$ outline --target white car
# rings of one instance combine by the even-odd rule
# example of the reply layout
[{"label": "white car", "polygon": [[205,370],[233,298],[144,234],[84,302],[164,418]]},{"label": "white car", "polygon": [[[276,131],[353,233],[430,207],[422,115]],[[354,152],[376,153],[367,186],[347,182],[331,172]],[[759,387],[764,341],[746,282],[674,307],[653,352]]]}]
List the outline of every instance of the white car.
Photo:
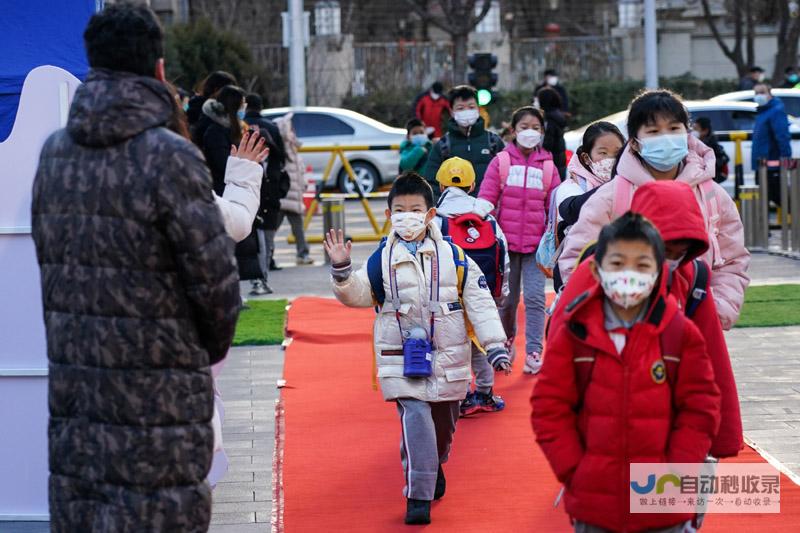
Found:
[{"label": "white car", "polygon": [[[784,104],[787,114],[793,117],[800,117],[800,89],[786,88],[773,88],[771,92],[773,96],[779,98]],[[710,101],[738,101],[753,102],[754,94],[754,90],[743,90],[714,96]]]},{"label": "white car", "polygon": [[[365,192],[374,192],[384,183],[390,182],[397,176],[399,168],[399,150],[386,147],[400,144],[406,137],[406,130],[389,126],[356,112],[345,109],[326,107],[313,107],[293,108],[286,107],[261,110],[262,117],[273,120],[282,116],[291,111],[293,115],[292,121],[298,137],[305,147],[314,147],[340,145],[377,146],[385,148],[377,150],[345,152],[362,187]],[[354,185],[348,178],[338,157],[324,187],[328,188],[337,187],[343,192],[351,193],[356,191]],[[301,154],[305,162],[312,166],[314,178],[320,179],[330,158],[330,152]]]},{"label": "white car", "polygon": [[[729,133],[733,131],[744,131],[752,134],[757,108],[756,103],[719,100],[706,100],[704,101],[684,101],[690,115],[690,120],[694,120],[700,117],[706,117],[710,119],[713,130],[717,134]],[[722,140],[720,144],[725,150],[730,159],[729,168],[729,179],[722,184],[731,194],[734,188],[733,171],[734,153],[735,149],[734,142]],[[579,129],[566,132],[564,136],[567,150],[575,152],[582,142],[583,135],[590,123]],[[598,120],[610,122],[618,127],[627,139],[627,121],[628,111],[625,110]],[[742,142],[743,169],[746,175],[752,172],[751,161],[752,141],[748,139]],[[794,154],[800,154],[800,126],[790,121],[790,131],[792,135],[792,150]]]}]

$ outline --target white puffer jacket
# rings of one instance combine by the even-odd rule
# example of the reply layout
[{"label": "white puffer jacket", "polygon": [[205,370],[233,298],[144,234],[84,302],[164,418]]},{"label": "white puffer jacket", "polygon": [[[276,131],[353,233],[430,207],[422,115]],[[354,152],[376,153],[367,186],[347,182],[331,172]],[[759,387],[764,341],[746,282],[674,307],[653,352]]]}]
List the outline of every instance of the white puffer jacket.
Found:
[{"label": "white puffer jacket", "polygon": [[222,214],[225,230],[235,242],[240,242],[251,233],[254,220],[260,204],[260,194],[262,178],[265,169],[258,163],[232,156],[227,159],[225,171],[225,187],[222,198],[213,193],[215,200]]},{"label": "white puffer jacket", "polygon": [[[428,235],[419,248],[416,260],[394,234],[390,236],[382,253],[383,279],[386,301],[376,319],[374,329],[374,346],[379,378],[384,399],[413,398],[429,402],[463,400],[471,379],[471,344],[467,334],[465,312],[473,326],[478,340],[487,350],[503,347],[506,339],[493,298],[487,289],[479,268],[470,258],[462,299],[466,310],[462,310],[458,295],[456,266],[451,245],[444,240],[438,227],[432,224],[428,230]],[[402,338],[391,297],[389,267],[390,253],[392,265],[396,268],[402,326],[405,330],[416,324],[430,331],[430,312],[435,310],[433,374],[430,378],[406,378],[403,374]],[[341,282],[333,282],[334,293],[343,304],[354,307],[372,307],[374,303],[366,265]],[[439,264],[439,302],[430,302],[431,278],[431,266],[436,260],[438,250]]]}]

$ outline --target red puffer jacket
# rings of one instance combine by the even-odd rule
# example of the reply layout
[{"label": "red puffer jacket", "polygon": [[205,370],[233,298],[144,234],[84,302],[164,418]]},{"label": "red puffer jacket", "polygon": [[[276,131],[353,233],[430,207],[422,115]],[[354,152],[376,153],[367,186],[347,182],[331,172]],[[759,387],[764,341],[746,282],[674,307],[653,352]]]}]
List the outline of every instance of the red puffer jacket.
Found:
[{"label": "red puffer jacket", "polygon": [[[658,514],[633,514],[629,512],[630,485],[629,464],[637,462],[703,462],[718,428],[720,400],[711,365],[701,334],[689,320],[685,322],[677,378],[672,388],[666,380],[658,383],[651,373],[658,362],[663,363],[659,336],[679,309],[675,299],[667,295],[665,283],[667,267],[644,320],[631,328],[625,347],[620,355],[604,328],[603,293],[598,283],[564,308],[563,320],[551,334],[546,358],[531,399],[533,428],[538,442],[558,479],[566,485],[565,503],[567,512],[572,518],[613,531],[630,532],[669,527],[690,519],[691,515],[662,513]],[[578,411],[579,393],[576,382],[576,369],[575,354],[588,350],[594,350],[595,360],[591,379],[585,390],[582,407]]]}]

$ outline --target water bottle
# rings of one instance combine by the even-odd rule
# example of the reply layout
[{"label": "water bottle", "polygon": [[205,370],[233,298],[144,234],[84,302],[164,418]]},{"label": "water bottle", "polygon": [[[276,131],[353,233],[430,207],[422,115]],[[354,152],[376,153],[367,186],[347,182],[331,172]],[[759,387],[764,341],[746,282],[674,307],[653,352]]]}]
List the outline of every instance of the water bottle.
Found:
[{"label": "water bottle", "polygon": [[432,375],[432,369],[433,349],[428,337],[427,331],[423,328],[418,326],[413,326],[408,333],[408,337],[403,344],[404,362],[404,376],[408,378],[424,378]]}]

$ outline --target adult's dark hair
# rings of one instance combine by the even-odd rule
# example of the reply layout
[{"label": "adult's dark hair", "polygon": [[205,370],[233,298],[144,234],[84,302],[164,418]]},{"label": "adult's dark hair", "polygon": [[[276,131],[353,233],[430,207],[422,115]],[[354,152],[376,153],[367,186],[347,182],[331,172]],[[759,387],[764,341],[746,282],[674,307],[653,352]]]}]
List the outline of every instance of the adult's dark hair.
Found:
[{"label": "adult's dark hair", "polygon": [[425,125],[423,121],[418,118],[412,118],[406,122],[405,128],[409,134],[413,128],[418,127],[425,127]]},{"label": "adult's dark hair", "polygon": [[143,76],[155,77],[156,62],[164,56],[163,39],[163,31],[156,15],[146,6],[126,4],[115,4],[92,16],[83,35],[90,67],[128,72]]},{"label": "adult's dark hair", "polygon": [[544,71],[544,75],[545,77],[550,76],[558,76],[558,73],[556,69],[549,68]]},{"label": "adult's dark hair", "polygon": [[254,93],[250,93],[245,97],[247,111],[254,111],[260,113],[263,108],[263,100],[261,96]]},{"label": "adult's dark hair", "polygon": [[228,85],[219,90],[216,100],[222,104],[228,117],[230,124],[230,130],[232,142],[237,146],[240,142],[242,134],[242,129],[237,114],[242,104],[242,100],[245,96],[245,91],[237,86],[232,85]]},{"label": "adult's dark hair", "polygon": [[561,109],[562,101],[560,94],[556,90],[551,87],[546,86],[539,90],[536,95],[540,106],[545,113],[554,110]]},{"label": "adult's dark hair", "polygon": [[659,272],[665,259],[665,245],[657,229],[644,217],[640,214],[629,211],[606,226],[600,232],[595,251],[595,260],[599,265],[607,253],[609,245],[618,241],[643,242],[652,247]]},{"label": "adult's dark hair", "polygon": [[798,69],[794,66],[789,66],[785,68],[784,73],[787,74],[798,71],[796,70]]},{"label": "adult's dark hair", "polygon": [[585,168],[591,172],[591,168],[589,168],[583,160],[583,153],[591,158],[590,154],[594,147],[597,140],[605,134],[612,134],[618,137],[623,146],[625,143],[625,138],[616,125],[605,121],[599,121],[590,125],[585,131],[582,139],[582,143],[576,151],[575,156],[577,156],[579,161]]},{"label": "adult's dark hair", "polygon": [[203,80],[200,93],[203,97],[207,98],[211,97],[221,89],[228,85],[237,85],[237,80],[233,75],[225,71],[214,71],[204,80]]},{"label": "adult's dark hair", "polygon": [[191,141],[191,137],[188,124],[187,116],[179,102],[179,98],[183,96],[181,93],[181,89],[175,87],[169,83],[166,83],[167,87],[172,96],[172,113],[166,125],[167,129],[171,130],[186,139]]},{"label": "adult's dark hair", "polygon": [[707,130],[709,135],[713,134],[712,124],[709,117],[699,117],[693,121],[694,123],[704,130]]},{"label": "adult's dark hair", "polygon": [[641,92],[630,104],[627,125],[629,139],[636,138],[639,130],[642,126],[655,123],[660,116],[683,123],[688,129],[689,123],[689,114],[680,97],[671,91],[664,89]]},{"label": "adult's dark hair", "polygon": [[761,73],[765,72],[764,69],[758,66],[751,66],[749,70],[750,73]]},{"label": "adult's dark hair", "polygon": [[387,199],[389,209],[391,210],[394,199],[399,196],[418,195],[422,196],[425,200],[428,209],[434,207],[433,192],[429,183],[420,175],[413,171],[409,171],[401,174],[396,178],[392,186]]},{"label": "adult's dark hair", "polygon": [[515,110],[512,115],[511,124],[511,129],[515,130],[519,122],[526,116],[532,116],[538,119],[543,130],[545,123],[544,116],[540,110],[531,106],[525,106]]},{"label": "adult's dark hair", "polygon": [[431,88],[434,92],[438,94],[442,94],[444,89],[443,84],[439,81],[435,81],[431,86]]},{"label": "adult's dark hair", "polygon": [[448,95],[448,100],[452,108],[456,100],[465,100],[474,99],[477,103],[477,90],[471,86],[465,85],[460,85],[452,88]]}]

